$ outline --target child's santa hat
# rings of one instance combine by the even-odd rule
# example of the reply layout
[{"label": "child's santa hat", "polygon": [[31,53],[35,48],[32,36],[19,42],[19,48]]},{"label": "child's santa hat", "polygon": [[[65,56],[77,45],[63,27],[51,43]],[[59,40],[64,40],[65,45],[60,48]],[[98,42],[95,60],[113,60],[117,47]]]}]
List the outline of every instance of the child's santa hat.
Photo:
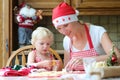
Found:
[{"label": "child's santa hat", "polygon": [[79,15],[76,13],[79,13],[75,11],[71,6],[64,2],[63,2],[61,3],[57,6],[57,7],[53,9],[52,20],[53,23],[56,28],[57,28],[57,26],[65,24],[76,21],[78,21],[77,15]]}]

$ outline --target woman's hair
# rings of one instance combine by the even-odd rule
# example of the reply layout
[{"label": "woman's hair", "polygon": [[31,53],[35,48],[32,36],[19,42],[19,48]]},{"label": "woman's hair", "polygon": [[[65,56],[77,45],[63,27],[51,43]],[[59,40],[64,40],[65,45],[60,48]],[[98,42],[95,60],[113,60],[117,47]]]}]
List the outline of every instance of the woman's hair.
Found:
[{"label": "woman's hair", "polygon": [[34,43],[35,43],[37,39],[42,39],[47,37],[50,41],[51,39],[51,44],[52,44],[54,40],[54,36],[52,32],[48,29],[44,27],[39,27],[33,31],[32,35],[31,44],[34,45]]}]

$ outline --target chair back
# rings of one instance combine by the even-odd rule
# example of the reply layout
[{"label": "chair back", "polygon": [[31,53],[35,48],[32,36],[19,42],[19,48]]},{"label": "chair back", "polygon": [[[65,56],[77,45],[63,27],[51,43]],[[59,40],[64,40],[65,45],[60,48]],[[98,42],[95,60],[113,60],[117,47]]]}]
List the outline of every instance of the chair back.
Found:
[{"label": "chair back", "polygon": [[[7,62],[6,67],[11,66],[17,65],[21,65],[25,66],[27,62],[27,56],[29,53],[30,52],[35,48],[31,45],[27,45],[29,46],[25,46],[18,49],[12,53],[10,57],[9,57]],[[50,48],[49,50],[51,54],[52,53],[55,57],[55,58],[61,61],[62,63],[62,58],[60,56],[54,49]],[[62,64],[62,66],[63,66],[63,65]]]}]

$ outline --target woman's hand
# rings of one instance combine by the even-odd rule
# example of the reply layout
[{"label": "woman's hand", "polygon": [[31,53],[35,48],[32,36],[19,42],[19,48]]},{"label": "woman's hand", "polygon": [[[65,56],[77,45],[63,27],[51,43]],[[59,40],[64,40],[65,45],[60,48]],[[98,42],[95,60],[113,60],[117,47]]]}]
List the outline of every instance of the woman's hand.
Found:
[{"label": "woman's hand", "polygon": [[78,71],[83,70],[83,60],[82,59],[78,57],[75,57],[73,58],[69,61],[65,67],[66,70],[69,71]]}]

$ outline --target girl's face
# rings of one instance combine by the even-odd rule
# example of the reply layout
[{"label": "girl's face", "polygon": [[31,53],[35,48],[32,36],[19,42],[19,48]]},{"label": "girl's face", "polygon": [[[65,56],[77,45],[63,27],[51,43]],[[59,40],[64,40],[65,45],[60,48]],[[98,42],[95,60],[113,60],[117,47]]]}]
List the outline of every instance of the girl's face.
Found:
[{"label": "girl's face", "polygon": [[42,54],[46,54],[47,53],[49,48],[50,48],[51,42],[50,38],[45,38],[41,39],[37,39],[35,43],[36,50],[40,53]]}]

